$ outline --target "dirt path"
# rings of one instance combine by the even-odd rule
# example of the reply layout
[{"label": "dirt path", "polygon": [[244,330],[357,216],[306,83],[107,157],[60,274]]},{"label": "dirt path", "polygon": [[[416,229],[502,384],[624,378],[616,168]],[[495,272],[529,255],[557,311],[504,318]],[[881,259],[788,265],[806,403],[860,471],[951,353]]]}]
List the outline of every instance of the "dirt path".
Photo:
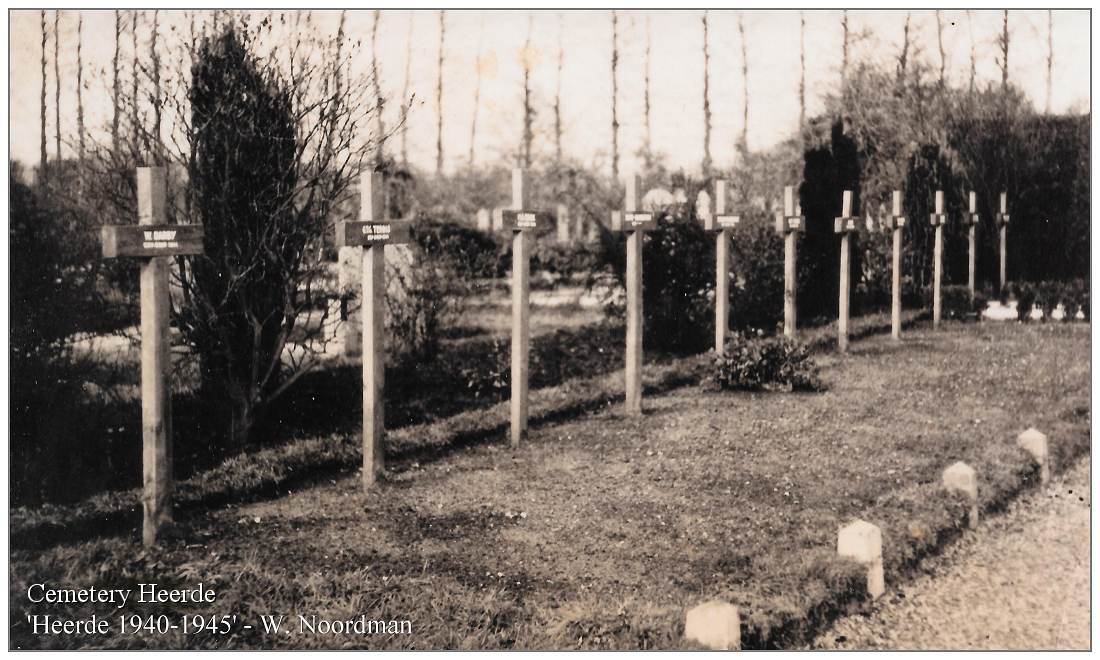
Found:
[{"label": "dirt path", "polygon": [[1087,455],[1072,470],[1054,479],[1048,488],[1030,493],[1011,504],[1006,512],[988,517],[977,529],[922,566],[926,574],[889,592],[870,616],[856,615],[843,618],[814,641],[814,648],[841,649],[1003,649],[1086,650],[1090,648],[1090,468]]}]

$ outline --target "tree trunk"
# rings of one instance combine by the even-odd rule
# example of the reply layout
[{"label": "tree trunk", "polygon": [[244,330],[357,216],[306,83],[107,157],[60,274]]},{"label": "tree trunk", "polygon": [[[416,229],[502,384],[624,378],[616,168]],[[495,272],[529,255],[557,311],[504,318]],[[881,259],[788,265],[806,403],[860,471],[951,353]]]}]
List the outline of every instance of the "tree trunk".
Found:
[{"label": "tree trunk", "polygon": [[705,10],[702,18],[703,36],[703,55],[704,59],[703,76],[703,103],[704,125],[704,156],[702,164],[702,170],[704,178],[708,175],[712,162],[710,148],[712,123],[711,118],[709,80],[709,36],[708,11]]},{"label": "tree trunk", "polygon": [[532,105],[530,79],[533,64],[532,51],[533,16],[529,13],[528,18],[528,32],[524,47],[523,64],[524,107],[521,162],[524,169],[530,168],[532,160],[534,110]]},{"label": "tree trunk", "polygon": [[998,43],[1001,53],[1000,61],[1002,77],[1002,91],[1007,92],[1009,76],[1009,49],[1010,41],[1008,25],[1008,11],[1006,8],[1003,12],[1002,33],[998,41]]},{"label": "tree trunk", "polygon": [[800,73],[798,95],[799,93],[799,105],[800,109],[799,116],[799,128],[800,134],[805,125],[806,109],[806,98],[805,94],[806,90],[805,63],[805,19],[804,12],[800,11]]},{"label": "tree trunk", "polygon": [[619,53],[618,48],[618,22],[617,11],[612,10],[612,51],[611,62],[612,96],[612,177],[616,182],[619,177],[619,159],[618,136],[619,129],[617,100],[618,88],[618,81],[617,74]]},{"label": "tree trunk", "polygon": [[378,142],[375,161],[377,167],[381,167],[385,161],[384,151],[385,129],[382,110],[384,105],[384,100],[381,89],[378,62],[378,42],[377,37],[381,17],[380,10],[375,9],[373,15],[371,34],[371,51],[372,55],[371,66],[371,73],[376,105],[378,109],[376,115],[376,130],[378,137]]},{"label": "tree trunk", "polygon": [[970,61],[969,84],[969,90],[972,95],[976,89],[976,50],[973,31],[972,15],[970,10],[966,10],[966,14],[968,22],[969,39],[970,45]]},{"label": "tree trunk", "polygon": [[645,20],[645,68],[644,91],[644,127],[645,151],[648,158],[652,153],[651,128],[651,107],[650,94],[651,72],[651,42],[650,17],[647,13]]},{"label": "tree trunk", "polygon": [[743,20],[743,13],[738,12],[738,28],[742,49],[742,71],[743,93],[743,125],[739,148],[743,156],[747,155],[748,151],[749,96],[748,79],[748,53],[746,37]]},{"label": "tree trunk", "polygon": [[60,10],[55,10],[53,27],[54,35],[54,71],[55,93],[55,159],[59,164],[61,160],[61,146],[60,101],[61,96],[60,85],[59,52],[59,24]]},{"label": "tree trunk", "polygon": [[1052,85],[1053,63],[1053,25],[1052,10],[1048,10],[1048,23],[1047,46],[1048,51],[1047,62],[1046,93],[1046,97],[1045,110],[1046,114],[1050,114],[1052,105]]},{"label": "tree trunk", "polygon": [[120,80],[119,76],[120,70],[119,64],[121,33],[121,13],[117,8],[114,12],[115,22],[115,47],[112,62],[112,124],[111,133],[112,153],[117,155],[119,147],[120,100]]},{"label": "tree trunk", "polygon": [[436,175],[442,174],[444,158],[443,147],[443,117],[444,113],[443,98],[443,71],[445,40],[445,10],[439,10],[439,28],[438,67],[436,95],[438,114],[437,118],[436,167]]},{"label": "tree trunk", "polygon": [[401,157],[403,165],[408,166],[407,137],[408,128],[407,123],[410,99],[409,98],[409,90],[412,52],[413,20],[414,14],[410,11],[407,33],[404,78],[402,90],[401,107]]},{"label": "tree trunk", "polygon": [[132,88],[131,92],[132,114],[132,127],[133,141],[131,147],[134,159],[139,160],[140,154],[138,153],[141,124],[139,110],[139,66],[138,47],[137,26],[139,13],[136,9],[131,12],[132,17],[131,30],[133,51],[132,56]]},{"label": "tree trunk", "polygon": [[40,119],[41,123],[40,142],[40,158],[38,183],[44,186],[48,181],[47,130],[47,103],[46,99],[47,79],[47,57],[46,53],[47,39],[47,30],[45,10],[40,10],[41,30],[41,88]]},{"label": "tree trunk", "polygon": [[555,93],[554,112],[555,138],[555,150],[556,160],[560,163],[562,159],[562,128],[561,105],[561,85],[564,56],[563,39],[563,16],[559,14],[557,69]]},{"label": "tree trunk", "polygon": [[938,9],[935,13],[936,17],[937,35],[937,42],[940,59],[939,78],[939,83],[941,90],[946,88],[945,72],[946,70],[946,54],[943,41],[943,26],[941,13]]},{"label": "tree trunk", "polygon": [[907,70],[910,42],[911,13],[907,13],[903,29],[903,35],[902,48],[898,57],[896,87],[896,92],[899,96],[904,89]]},{"label": "tree trunk", "polygon": [[154,157],[156,165],[163,165],[163,142],[161,133],[162,121],[161,79],[160,75],[161,63],[157,48],[159,25],[159,10],[153,9],[153,19],[150,36],[150,46],[153,88],[153,96],[152,100],[154,116],[153,129],[153,149]]},{"label": "tree trunk", "polygon": [[842,53],[841,76],[842,98],[846,99],[847,93],[847,78],[849,62],[850,33],[849,31],[848,12],[844,9],[842,19]]},{"label": "tree trunk", "polygon": [[81,173],[83,170],[83,164],[86,146],[85,141],[84,107],[83,104],[83,71],[82,48],[82,35],[83,13],[78,13],[77,40],[77,48],[76,52],[77,62],[76,82],[77,106],[78,157],[81,163]]},{"label": "tree trunk", "polygon": [[483,70],[482,54],[485,26],[484,16],[482,19],[480,25],[477,49],[475,63],[475,81],[473,106],[473,117],[471,122],[470,145],[468,163],[471,168],[474,166],[476,155],[476,140],[479,110],[480,104],[480,96]]}]

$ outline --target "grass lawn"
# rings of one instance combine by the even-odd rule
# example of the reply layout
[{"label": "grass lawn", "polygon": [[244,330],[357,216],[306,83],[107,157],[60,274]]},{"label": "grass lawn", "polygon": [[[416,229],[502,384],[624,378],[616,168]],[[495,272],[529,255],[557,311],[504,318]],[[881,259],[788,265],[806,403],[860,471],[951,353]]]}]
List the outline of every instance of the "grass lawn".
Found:
[{"label": "grass lawn", "polygon": [[[1013,446],[1016,434],[1032,424],[1050,435],[1055,471],[1089,447],[1089,327],[1084,325],[948,324],[939,333],[922,326],[898,345],[882,335],[853,343],[849,356],[819,355],[826,393],[722,393],[691,386],[647,399],[643,418],[624,417],[617,406],[570,421],[533,427],[528,444],[514,451],[502,444],[481,444],[430,463],[406,465],[366,497],[355,474],[276,500],[199,513],[181,523],[179,537],[146,554],[134,538],[106,539],[10,555],[11,647],[303,648],[680,648],[684,609],[716,596],[740,605],[745,646],[795,645],[840,601],[859,599],[859,568],[835,557],[836,530],[854,516],[882,526],[887,583],[902,579],[917,557],[960,531],[965,507],[938,492],[942,468],[963,459],[979,470],[982,506],[993,510],[1036,476],[1024,453]],[[237,614],[254,628],[230,633],[31,636],[25,616],[31,613],[115,615],[108,605],[31,605],[25,595],[29,584],[130,588],[141,582],[186,586],[200,582],[218,592],[213,606],[131,605],[118,613]],[[358,616],[412,621],[411,636],[299,635],[296,615],[346,620]],[[265,635],[259,628],[260,614],[281,614],[292,620],[294,634]]]}]

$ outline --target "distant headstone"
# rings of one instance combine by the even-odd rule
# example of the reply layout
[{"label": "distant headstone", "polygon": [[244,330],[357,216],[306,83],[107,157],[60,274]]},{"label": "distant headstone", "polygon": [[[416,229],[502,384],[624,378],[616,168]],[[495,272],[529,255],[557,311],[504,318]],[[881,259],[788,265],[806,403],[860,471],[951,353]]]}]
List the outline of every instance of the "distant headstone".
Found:
[{"label": "distant headstone", "polygon": [[867,571],[867,588],[869,595],[873,598],[877,598],[885,592],[881,530],[876,526],[863,520],[857,520],[839,530],[837,548],[839,557],[852,559],[864,566]]},{"label": "distant headstone", "polygon": [[694,642],[708,649],[715,650],[739,650],[741,645],[739,612],[737,607],[727,602],[714,600],[696,606],[686,613],[684,632],[684,637],[687,641]]},{"label": "distant headstone", "polygon": [[482,208],[477,211],[476,220],[477,228],[482,231],[488,232],[492,230],[492,221],[489,209]]},{"label": "distant headstone", "polygon": [[1040,482],[1044,484],[1048,482],[1050,477],[1049,456],[1049,445],[1047,436],[1034,428],[1030,428],[1017,436],[1017,446],[1028,452],[1039,467],[1040,473]]},{"label": "distant headstone", "polygon": [[964,462],[956,462],[944,470],[942,478],[944,488],[950,493],[956,493],[964,495],[970,504],[968,519],[969,527],[973,529],[977,527],[979,518],[978,485],[977,474],[975,470]]},{"label": "distant headstone", "polygon": [[559,243],[568,243],[571,238],[569,208],[564,204],[558,204],[556,208],[556,238]]}]

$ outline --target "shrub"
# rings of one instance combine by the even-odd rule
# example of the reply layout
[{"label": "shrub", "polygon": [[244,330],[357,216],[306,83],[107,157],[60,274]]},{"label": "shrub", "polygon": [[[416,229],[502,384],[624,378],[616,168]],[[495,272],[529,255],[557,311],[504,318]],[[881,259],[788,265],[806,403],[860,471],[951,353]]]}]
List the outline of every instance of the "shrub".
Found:
[{"label": "shrub", "polygon": [[739,390],[820,391],[823,387],[818,375],[818,369],[805,343],[783,336],[764,336],[759,331],[755,334],[736,333],[727,343],[723,352],[715,357],[714,382],[720,389]]},{"label": "shrub", "polygon": [[977,320],[989,301],[984,294],[976,291],[972,298],[968,285],[949,285],[942,288],[941,293],[942,312],[944,318],[959,320]]},{"label": "shrub", "polygon": [[1019,282],[1014,285],[1012,290],[1017,302],[1017,309],[1020,320],[1024,322],[1030,321],[1030,312],[1036,301],[1038,295],[1037,288],[1032,284],[1028,282]]},{"label": "shrub", "polygon": [[[713,268],[705,265],[714,263],[714,241],[705,231],[696,214],[694,201],[702,185],[681,175],[675,175],[672,181],[674,189],[683,189],[685,194],[682,199],[654,212],[658,219],[657,228],[646,233],[643,261],[643,309],[646,346],[662,351],[684,354],[704,351],[712,335],[714,276]],[[625,241],[622,235],[608,236],[604,238],[602,258],[606,260],[619,283],[625,286]],[[623,308],[610,303],[607,308],[611,314],[618,315]]]}]

